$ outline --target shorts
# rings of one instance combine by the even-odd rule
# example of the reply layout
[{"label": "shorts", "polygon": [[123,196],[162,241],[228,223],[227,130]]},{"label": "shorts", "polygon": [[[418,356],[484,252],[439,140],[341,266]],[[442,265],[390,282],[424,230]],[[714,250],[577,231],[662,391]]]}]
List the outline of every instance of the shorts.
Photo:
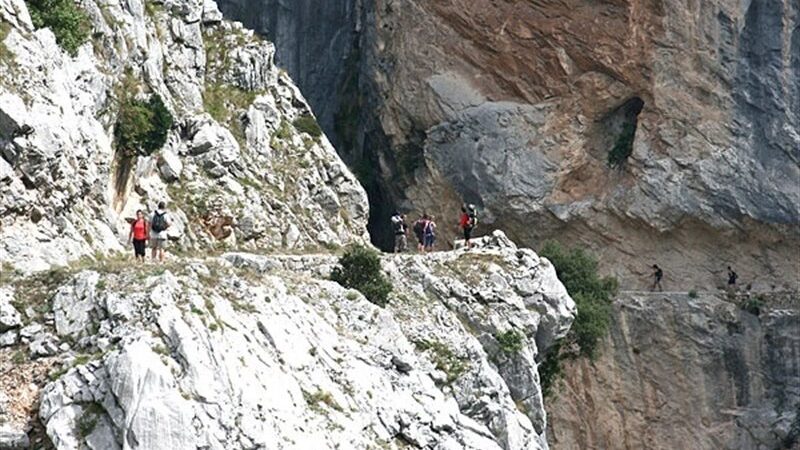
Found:
[{"label": "shorts", "polygon": [[471,239],[472,228],[470,227],[466,227],[464,228],[463,229],[463,233],[464,239],[468,241],[469,240]]},{"label": "shorts", "polygon": [[431,247],[434,245],[435,239],[435,235],[425,235],[424,238],[424,246],[427,247]]},{"label": "shorts", "polygon": [[407,246],[407,239],[405,235],[403,234],[397,234],[399,235],[395,235],[395,252],[402,252],[406,250]]},{"label": "shorts", "polygon": [[419,244],[420,245],[424,245],[424,238],[423,234],[416,234],[416,238]]},{"label": "shorts", "polygon": [[162,250],[166,248],[167,239],[165,238],[151,238],[150,241],[150,245],[152,249],[157,250],[159,249]]},{"label": "shorts", "polygon": [[145,256],[146,244],[147,240],[145,239],[133,239],[134,254],[137,256],[143,257]]}]

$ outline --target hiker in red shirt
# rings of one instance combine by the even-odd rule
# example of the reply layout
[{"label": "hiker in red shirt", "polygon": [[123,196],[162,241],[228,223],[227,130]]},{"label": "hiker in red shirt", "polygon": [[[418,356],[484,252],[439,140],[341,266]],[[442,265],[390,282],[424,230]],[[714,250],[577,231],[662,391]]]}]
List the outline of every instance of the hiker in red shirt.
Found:
[{"label": "hiker in red shirt", "polygon": [[462,213],[460,217],[459,226],[463,231],[466,249],[468,250],[472,248],[471,239],[471,235],[473,230],[477,223],[477,216],[474,205],[470,204],[469,206],[463,205],[461,209]]},{"label": "hiker in red shirt", "polygon": [[143,264],[145,260],[145,255],[146,243],[149,238],[149,223],[146,219],[142,210],[137,210],[136,215],[136,219],[131,223],[131,227],[129,235],[128,244],[132,241],[136,259]]}]

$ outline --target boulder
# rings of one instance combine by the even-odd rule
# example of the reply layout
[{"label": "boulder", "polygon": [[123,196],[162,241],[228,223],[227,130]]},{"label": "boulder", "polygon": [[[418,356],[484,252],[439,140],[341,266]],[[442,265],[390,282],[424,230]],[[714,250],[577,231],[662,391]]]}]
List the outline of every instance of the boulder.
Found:
[{"label": "boulder", "polygon": [[5,450],[25,450],[30,448],[30,442],[27,435],[23,430],[15,429],[5,426],[0,426],[0,449]]},{"label": "boulder", "polygon": [[163,179],[168,182],[174,182],[179,180],[183,166],[180,158],[177,153],[170,149],[165,149],[160,153],[158,160],[158,168]]},{"label": "boulder", "polygon": [[14,293],[11,289],[3,287],[4,288],[0,288],[0,333],[4,332],[11,329],[20,327],[22,325],[21,316],[11,303]]}]

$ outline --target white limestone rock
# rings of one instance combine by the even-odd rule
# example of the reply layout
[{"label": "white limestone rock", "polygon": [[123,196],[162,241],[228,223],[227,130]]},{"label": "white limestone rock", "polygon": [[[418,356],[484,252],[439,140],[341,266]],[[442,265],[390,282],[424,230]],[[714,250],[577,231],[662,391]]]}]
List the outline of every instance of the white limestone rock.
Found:
[{"label": "white limestone rock", "polygon": [[13,290],[7,287],[0,287],[0,333],[16,328],[20,327],[22,323],[20,314],[11,303],[14,297],[14,293]]},{"label": "white limestone rock", "polygon": [[[185,261],[180,270],[142,278],[135,269],[101,277],[105,289],[91,293],[97,272],[82,272],[58,291],[58,304],[65,308],[73,301],[77,311],[91,311],[97,334],[79,340],[84,352],[92,353],[100,342],[111,342],[99,359],[74,368],[44,389],[40,415],[58,449],[76,448],[83,441],[101,442],[109,448],[249,448],[281,442],[288,448],[367,448],[400,439],[430,448],[503,449],[546,449],[535,355],[539,349],[535,339],[545,313],[569,324],[575,306],[566,294],[551,300],[564,302],[564,316],[547,310],[544,301],[485,302],[477,291],[493,291],[486,296],[515,295],[512,286],[516,279],[550,277],[553,273],[536,270],[542,263],[534,253],[508,244],[493,246],[488,242],[478,249],[421,256],[402,255],[385,259],[384,265],[396,289],[387,308],[378,308],[358,293],[326,280],[336,258],[331,255],[266,256],[232,252],[219,259]],[[517,355],[499,355],[494,335],[511,327],[524,335],[524,349]],[[96,413],[96,429],[86,438],[75,432],[80,416]],[[492,275],[471,289],[487,264],[496,265]],[[525,296],[545,296],[536,287]],[[559,322],[550,333],[558,335],[564,324]],[[524,415],[517,405],[524,404],[529,412]],[[87,402],[100,406],[87,411]]]}]

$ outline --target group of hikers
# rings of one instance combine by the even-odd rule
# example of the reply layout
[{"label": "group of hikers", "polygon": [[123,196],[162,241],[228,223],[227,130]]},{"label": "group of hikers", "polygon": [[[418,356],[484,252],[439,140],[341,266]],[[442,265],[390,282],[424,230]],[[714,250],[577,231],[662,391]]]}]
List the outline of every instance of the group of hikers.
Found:
[{"label": "group of hikers", "polygon": [[[146,260],[146,250],[148,242],[152,251],[151,256],[153,260],[163,262],[167,240],[167,230],[171,224],[171,220],[166,210],[165,202],[161,201],[149,221],[142,210],[137,210],[135,219],[131,222],[128,243],[133,245],[136,260],[142,263]],[[423,213],[414,223],[412,228],[417,244],[417,250],[421,253],[433,252],[436,241],[437,227],[434,216]],[[478,223],[476,207],[472,204],[462,204],[458,226],[463,234],[465,249],[472,249],[472,234]],[[394,253],[400,253],[408,251],[408,226],[406,220],[406,215],[395,211],[391,218],[391,224],[394,237]],[[650,291],[663,291],[662,281],[664,277],[664,271],[655,263],[652,267],[653,282]],[[727,269],[729,290],[735,290],[738,276],[729,265]]]},{"label": "group of hikers", "polygon": [[131,223],[128,239],[128,243],[133,245],[135,258],[141,263],[145,262],[146,254],[146,249],[148,242],[152,250],[151,255],[153,260],[163,262],[167,239],[167,229],[171,226],[171,221],[166,209],[166,204],[162,200],[149,221],[142,210],[136,210],[136,217]]},{"label": "group of hikers", "polygon": [[[435,220],[435,216],[424,213],[416,220],[411,228],[417,241],[417,250],[421,253],[433,252],[436,240],[437,226]],[[395,211],[391,218],[391,225],[394,238],[394,253],[401,253],[408,250],[408,227],[405,215]],[[471,239],[472,233],[477,225],[477,213],[475,205],[471,204],[463,204],[461,208],[461,213],[458,227],[462,230],[466,249],[470,250],[472,246]]]},{"label": "group of hikers", "polygon": [[[661,282],[664,276],[664,271],[656,264],[652,265],[653,272],[652,276],[654,281],[651,287],[650,291],[657,291],[655,290],[663,291],[663,288]],[[738,278],[738,274],[733,270],[731,266],[727,266],[727,274],[728,278],[727,287],[729,291],[735,291],[737,286],[736,285]]]}]

